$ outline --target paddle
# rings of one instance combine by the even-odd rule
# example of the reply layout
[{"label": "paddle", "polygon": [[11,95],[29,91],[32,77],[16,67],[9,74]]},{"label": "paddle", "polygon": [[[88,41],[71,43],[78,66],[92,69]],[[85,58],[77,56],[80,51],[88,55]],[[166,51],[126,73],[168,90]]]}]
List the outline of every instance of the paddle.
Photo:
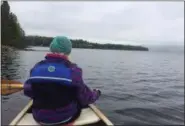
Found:
[{"label": "paddle", "polygon": [[20,91],[23,90],[23,84],[22,83],[18,81],[8,80],[1,80],[1,95],[9,95]]}]

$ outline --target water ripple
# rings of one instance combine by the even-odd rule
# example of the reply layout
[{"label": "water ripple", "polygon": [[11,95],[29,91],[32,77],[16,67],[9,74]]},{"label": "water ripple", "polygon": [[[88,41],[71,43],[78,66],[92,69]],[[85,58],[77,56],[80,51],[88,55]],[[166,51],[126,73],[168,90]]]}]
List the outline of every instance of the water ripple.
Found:
[{"label": "water ripple", "polygon": [[[171,121],[178,122],[178,124],[183,124],[184,120],[183,115],[183,111],[180,116],[174,115],[170,115],[167,113],[166,112],[170,111],[171,112],[173,111],[169,109],[164,109],[165,113],[164,113],[158,110],[152,109],[136,108],[130,108],[132,109],[116,110],[115,111],[115,112],[123,116],[130,116],[135,118],[141,121],[148,122],[155,124],[161,124],[161,120],[162,118],[164,122],[165,121],[164,125],[166,123],[170,124],[173,122]],[[174,122],[173,124],[175,124]],[[146,118],[147,117],[149,118]]]}]

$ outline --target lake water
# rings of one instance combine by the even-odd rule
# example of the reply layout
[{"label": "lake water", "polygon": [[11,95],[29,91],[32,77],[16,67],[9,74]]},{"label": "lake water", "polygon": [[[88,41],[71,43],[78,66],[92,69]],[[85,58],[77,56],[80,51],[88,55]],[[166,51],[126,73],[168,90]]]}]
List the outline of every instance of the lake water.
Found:
[{"label": "lake water", "polygon": [[[102,96],[96,103],[99,108],[108,116],[113,123],[117,124],[156,124],[167,125],[172,124],[180,125],[184,124],[184,53],[182,52],[148,51],[150,52],[130,51],[97,50],[85,49],[73,49],[71,57],[72,61],[77,63],[83,70],[84,79],[87,85],[92,88],[99,88],[102,92]],[[37,62],[42,59],[47,52],[47,48],[43,48],[37,47],[40,51],[9,51],[1,53],[2,57],[2,76],[10,79],[19,80],[23,82],[28,76],[30,68]],[[29,100],[29,98],[25,97],[21,91],[12,95],[2,97],[2,124],[7,125],[21,110],[25,106]]]}]

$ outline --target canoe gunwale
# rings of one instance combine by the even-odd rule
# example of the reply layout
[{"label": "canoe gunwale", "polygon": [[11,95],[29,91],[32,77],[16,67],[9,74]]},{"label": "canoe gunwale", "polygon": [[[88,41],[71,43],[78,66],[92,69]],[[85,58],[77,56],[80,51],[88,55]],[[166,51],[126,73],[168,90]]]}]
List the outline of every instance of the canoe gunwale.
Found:
[{"label": "canoe gunwale", "polygon": [[32,106],[33,101],[32,100],[30,101],[29,102],[24,108],[13,120],[9,125],[16,125],[26,113],[28,109]]},{"label": "canoe gunwale", "polygon": [[101,120],[107,125],[109,126],[113,126],[113,123],[100,111],[95,105],[91,104],[89,106],[95,113],[100,119]]}]

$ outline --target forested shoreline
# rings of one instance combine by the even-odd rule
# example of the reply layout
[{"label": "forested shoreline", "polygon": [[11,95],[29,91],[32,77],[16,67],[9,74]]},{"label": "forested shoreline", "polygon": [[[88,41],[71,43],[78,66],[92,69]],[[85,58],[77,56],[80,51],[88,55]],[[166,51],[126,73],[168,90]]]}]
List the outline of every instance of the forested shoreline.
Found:
[{"label": "forested shoreline", "polygon": [[[54,37],[38,36],[27,36],[26,37],[25,32],[21,26],[16,16],[13,12],[9,11],[11,10],[9,5],[7,1],[3,1],[1,4],[1,44],[5,46],[8,46],[20,49],[23,49],[27,47],[28,46],[41,46],[48,47],[50,44],[53,38]],[[142,51],[146,51],[150,50],[146,47],[140,46],[127,45],[117,44],[101,44],[87,41],[82,39],[71,39],[73,47],[73,48],[77,48],[96,49],[103,49],[122,50],[131,50]]]},{"label": "forested shoreline", "polygon": [[[78,48],[95,49],[106,49],[123,50],[133,50],[144,51],[148,51],[148,48],[140,46],[123,45],[119,44],[101,44],[97,43],[89,42],[85,40],[79,39],[71,39],[72,44],[73,48]],[[29,36],[25,37],[25,42],[27,42],[27,45],[30,46],[39,46],[48,47],[50,44],[53,38],[53,37],[36,36]]]}]

